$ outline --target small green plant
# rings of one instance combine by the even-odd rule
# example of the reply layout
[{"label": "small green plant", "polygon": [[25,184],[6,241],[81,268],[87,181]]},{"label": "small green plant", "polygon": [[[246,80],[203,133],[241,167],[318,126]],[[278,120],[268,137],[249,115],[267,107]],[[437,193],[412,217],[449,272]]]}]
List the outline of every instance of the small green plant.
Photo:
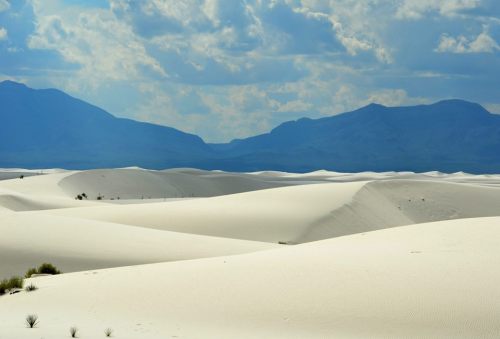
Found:
[{"label": "small green plant", "polygon": [[113,332],[114,331],[110,328],[106,328],[108,329],[105,329],[104,333],[106,337],[111,337]]},{"label": "small green plant", "polygon": [[8,291],[17,288],[23,288],[24,280],[20,277],[14,276],[9,279],[3,279],[0,283],[0,295],[4,294]]},{"label": "small green plant", "polygon": [[78,328],[74,326],[70,328],[70,334],[72,338],[76,338],[77,337],[78,329]]},{"label": "small green plant", "polygon": [[27,292],[31,292],[37,290],[38,288],[32,283],[31,283],[25,287],[25,289]]},{"label": "small green plant", "polygon": [[42,263],[44,264],[40,265],[37,271],[38,274],[51,274],[53,275],[62,273],[55,267],[55,266],[50,263]]},{"label": "small green plant", "polygon": [[39,323],[38,320],[38,316],[34,314],[29,314],[31,315],[27,315],[25,320],[29,328],[33,328]]},{"label": "small green plant", "polygon": [[6,293],[8,281],[9,280],[5,279],[1,281],[0,282],[0,295],[4,295]]},{"label": "small green plant", "polygon": [[33,276],[35,274],[51,274],[53,275],[62,273],[52,264],[50,263],[44,263],[37,268],[30,268],[25,274],[25,278],[29,278]]},{"label": "small green plant", "polygon": [[22,289],[24,284],[23,278],[16,276],[12,276],[8,281],[8,288],[11,289],[18,288]]},{"label": "small green plant", "polygon": [[3,279],[0,283],[0,295],[4,295],[7,291],[18,288],[22,290],[24,282],[21,277],[14,276],[9,279]]},{"label": "small green plant", "polygon": [[33,274],[37,274],[38,272],[36,268],[30,268],[25,274],[25,278],[30,278]]}]

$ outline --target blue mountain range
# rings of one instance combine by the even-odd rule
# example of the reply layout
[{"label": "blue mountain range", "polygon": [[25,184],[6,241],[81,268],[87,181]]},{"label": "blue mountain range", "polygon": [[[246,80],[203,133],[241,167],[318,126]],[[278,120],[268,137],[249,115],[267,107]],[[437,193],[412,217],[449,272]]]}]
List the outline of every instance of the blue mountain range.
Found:
[{"label": "blue mountain range", "polygon": [[17,82],[5,81],[0,83],[0,167],[89,169],[94,168],[136,166],[155,169],[178,167],[191,167],[237,171],[277,170],[299,172],[325,169],[346,172],[373,171],[426,171],[437,170],[445,172],[500,173],[500,115],[492,114],[478,104],[460,100],[445,100],[434,104],[403,107],[386,107],[374,103],[354,111],[319,119],[306,118],[283,123],[268,133],[244,139],[234,140],[226,144],[207,144],[200,137],[168,127],[116,117],[99,108],[54,89],[35,90]]}]

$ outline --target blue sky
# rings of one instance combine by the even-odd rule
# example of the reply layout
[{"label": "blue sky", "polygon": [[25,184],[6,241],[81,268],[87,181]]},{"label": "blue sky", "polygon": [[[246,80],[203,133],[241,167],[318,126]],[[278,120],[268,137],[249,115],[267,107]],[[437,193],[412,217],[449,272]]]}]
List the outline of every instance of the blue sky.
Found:
[{"label": "blue sky", "polygon": [[354,109],[372,102],[388,105],[410,105],[450,98],[460,98],[480,103],[493,112],[500,113],[500,0],[183,0],[153,0],[143,1],[121,0],[0,0],[0,79],[13,79],[37,88],[55,87],[104,108],[114,115],[167,125],[202,136],[207,142],[221,142],[266,132],[281,122],[302,117],[322,117]]}]

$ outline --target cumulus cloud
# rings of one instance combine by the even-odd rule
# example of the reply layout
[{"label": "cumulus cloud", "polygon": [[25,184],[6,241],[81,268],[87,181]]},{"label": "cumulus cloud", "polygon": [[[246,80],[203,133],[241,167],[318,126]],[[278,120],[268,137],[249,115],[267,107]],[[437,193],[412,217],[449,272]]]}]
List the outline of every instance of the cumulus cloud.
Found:
[{"label": "cumulus cloud", "polygon": [[166,72],[158,62],[148,54],[140,40],[135,38],[129,27],[104,11],[99,10],[92,12],[83,12],[70,17],[55,15],[39,15],[36,24],[36,30],[28,40],[28,48],[33,49],[43,49],[56,51],[68,62],[79,66],[79,74],[89,85],[103,79],[108,80],[128,80],[141,77],[145,73],[149,71],[160,76],[167,76]]},{"label": "cumulus cloud", "polygon": [[0,41],[5,40],[7,39],[8,35],[7,30],[5,28],[1,27],[0,28]]},{"label": "cumulus cloud", "polygon": [[484,31],[474,38],[468,38],[462,35],[455,37],[450,36],[446,34],[441,35],[439,44],[435,50],[436,52],[443,53],[456,53],[460,54],[465,53],[492,53],[496,51],[500,50],[500,47],[496,41],[489,35],[487,31]]},{"label": "cumulus cloud", "polygon": [[442,0],[438,1],[432,0],[405,0],[397,7],[396,16],[399,19],[421,19],[426,13],[435,12],[445,16],[453,16],[458,14],[465,10],[473,9],[480,5],[481,1],[479,0]]},{"label": "cumulus cloud", "polygon": [[383,89],[374,91],[368,94],[368,97],[365,101],[366,104],[371,103],[376,103],[391,107],[392,106],[411,105],[418,104],[429,103],[429,99],[418,97],[410,97],[407,92],[403,89]]}]

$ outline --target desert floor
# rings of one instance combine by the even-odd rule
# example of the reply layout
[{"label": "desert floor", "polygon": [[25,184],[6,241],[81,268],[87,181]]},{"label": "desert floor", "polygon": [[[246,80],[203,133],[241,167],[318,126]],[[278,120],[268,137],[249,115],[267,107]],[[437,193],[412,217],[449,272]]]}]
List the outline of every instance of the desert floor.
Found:
[{"label": "desert floor", "polygon": [[[484,175],[398,172],[349,174],[324,171],[301,174],[278,172],[236,173],[182,169],[159,171],[128,168],[87,171],[0,169],[0,279],[24,274],[28,268],[47,262],[55,264],[64,274],[26,279],[25,284],[35,283],[39,290],[0,296],[0,339],[27,338],[69,338],[69,327],[77,326],[79,339],[105,337],[104,330],[111,327],[116,338],[500,338],[500,175]],[[40,321],[35,328],[26,328],[25,316],[36,313]],[[74,199],[83,192],[88,198]]]}]

